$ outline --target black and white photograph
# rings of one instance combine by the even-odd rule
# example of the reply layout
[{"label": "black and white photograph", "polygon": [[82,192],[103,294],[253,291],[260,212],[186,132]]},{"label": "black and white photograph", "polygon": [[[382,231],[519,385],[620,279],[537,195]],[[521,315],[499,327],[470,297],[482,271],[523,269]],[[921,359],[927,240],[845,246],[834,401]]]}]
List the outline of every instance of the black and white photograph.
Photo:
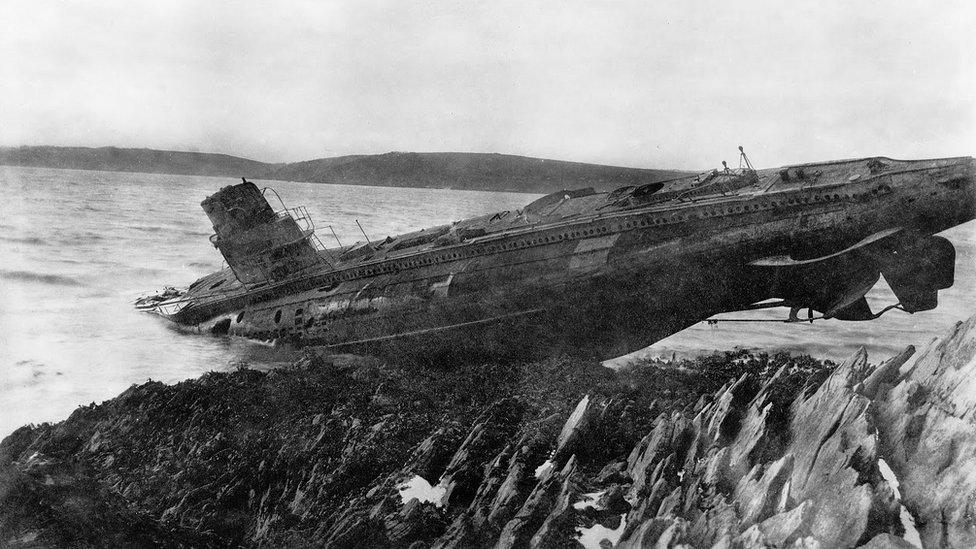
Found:
[{"label": "black and white photograph", "polygon": [[523,1],[5,0],[0,6],[0,548],[403,548],[919,549],[976,547],[976,7],[968,1],[772,2]]}]

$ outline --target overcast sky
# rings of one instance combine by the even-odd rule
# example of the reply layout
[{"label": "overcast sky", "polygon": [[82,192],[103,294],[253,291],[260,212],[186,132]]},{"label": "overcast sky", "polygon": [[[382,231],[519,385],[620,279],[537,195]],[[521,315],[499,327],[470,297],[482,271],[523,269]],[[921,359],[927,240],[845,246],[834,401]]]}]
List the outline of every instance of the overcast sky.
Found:
[{"label": "overcast sky", "polygon": [[4,0],[0,28],[0,145],[37,144],[146,147],[229,153],[271,162],[393,150],[497,152],[630,166],[700,168],[734,160],[741,143],[759,166],[880,154],[906,158],[976,154],[976,11],[968,2],[845,2],[829,8],[820,2],[544,2],[176,2],[63,2]]}]

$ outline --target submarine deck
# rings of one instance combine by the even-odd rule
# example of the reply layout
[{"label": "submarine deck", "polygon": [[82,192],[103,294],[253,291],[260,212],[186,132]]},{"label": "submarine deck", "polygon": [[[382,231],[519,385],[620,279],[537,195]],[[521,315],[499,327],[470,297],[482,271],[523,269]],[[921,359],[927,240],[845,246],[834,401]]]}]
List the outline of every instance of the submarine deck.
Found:
[{"label": "submarine deck", "polygon": [[[389,237],[383,240],[320,250],[322,264],[287,280],[246,286],[238,281],[231,269],[225,268],[195,281],[184,296],[159,304],[163,315],[176,313],[187,304],[212,305],[221,301],[244,298],[252,294],[273,294],[295,286],[313,287],[330,279],[348,280],[426,264],[431,260],[422,257],[433,252],[443,252],[449,260],[453,249],[477,243],[488,243],[548,230],[605,220],[623,220],[632,215],[661,214],[660,224],[662,229],[674,223],[692,220],[691,210],[701,210],[694,218],[727,217],[754,208],[778,207],[778,197],[801,191],[821,192],[826,189],[903,172],[952,166],[959,158],[947,158],[905,162],[881,156],[822,163],[803,164],[771,169],[715,171],[637,187],[625,187],[609,192],[595,192],[590,189],[556,192],[538,199],[520,210],[499,212]],[[824,200],[844,200],[844,194],[827,195]],[[759,197],[768,199],[761,204],[749,204]],[[392,262],[398,265],[382,266]]]}]

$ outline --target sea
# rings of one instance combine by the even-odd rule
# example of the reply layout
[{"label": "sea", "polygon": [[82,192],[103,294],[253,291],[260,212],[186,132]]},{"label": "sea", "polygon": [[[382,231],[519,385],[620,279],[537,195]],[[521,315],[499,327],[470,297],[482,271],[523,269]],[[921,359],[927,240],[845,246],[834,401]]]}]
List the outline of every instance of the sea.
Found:
[{"label": "sea", "polygon": [[[77,407],[110,399],[131,385],[152,380],[174,383],[212,371],[228,371],[244,365],[266,369],[291,363],[301,351],[274,347],[240,338],[180,334],[160,318],[135,311],[133,300],[169,285],[183,286],[221,267],[224,261],[208,240],[212,227],[199,204],[207,196],[239,179],[0,166],[0,438],[23,424],[63,420]],[[956,285],[940,293],[939,309],[911,315],[895,310],[872,322],[819,321],[814,323],[738,322],[701,323],[630,356],[684,357],[739,348],[800,353],[841,361],[863,344],[874,362],[882,360],[911,344],[923,345],[976,311],[976,224],[970,223],[943,233],[957,246]],[[364,238],[357,221],[371,240],[477,215],[519,208],[539,196],[515,193],[336,185],[257,180],[258,186],[273,186],[288,207],[305,205],[316,223],[320,240],[347,244]],[[876,310],[895,300],[883,282],[867,296]],[[722,315],[727,318],[783,320],[784,310]]]}]

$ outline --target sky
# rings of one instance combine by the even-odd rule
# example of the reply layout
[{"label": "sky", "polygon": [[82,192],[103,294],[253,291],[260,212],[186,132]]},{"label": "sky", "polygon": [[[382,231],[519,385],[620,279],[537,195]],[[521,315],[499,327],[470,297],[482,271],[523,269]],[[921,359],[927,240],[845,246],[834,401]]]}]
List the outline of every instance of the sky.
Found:
[{"label": "sky", "polygon": [[227,153],[272,162],[394,151],[449,151],[494,152],[639,167],[702,169],[737,160],[737,145],[743,145],[757,167],[883,154],[900,159],[976,154],[976,11],[971,2],[777,2],[771,1],[623,2],[368,2],[186,2],[5,0],[0,25],[0,146],[45,145],[142,147]]}]

